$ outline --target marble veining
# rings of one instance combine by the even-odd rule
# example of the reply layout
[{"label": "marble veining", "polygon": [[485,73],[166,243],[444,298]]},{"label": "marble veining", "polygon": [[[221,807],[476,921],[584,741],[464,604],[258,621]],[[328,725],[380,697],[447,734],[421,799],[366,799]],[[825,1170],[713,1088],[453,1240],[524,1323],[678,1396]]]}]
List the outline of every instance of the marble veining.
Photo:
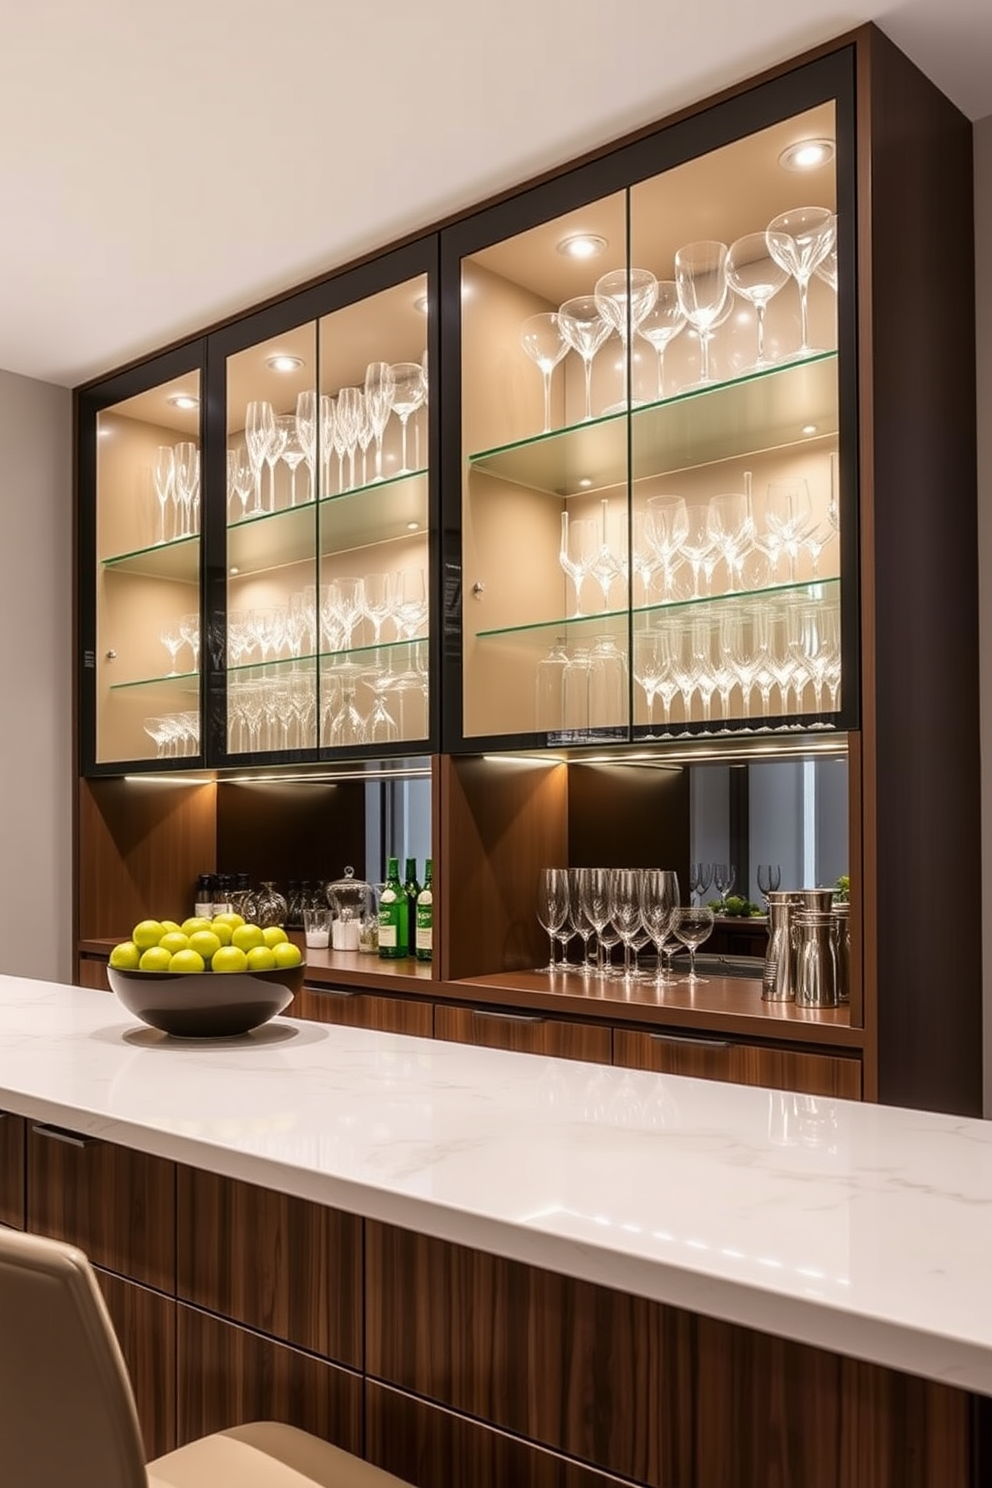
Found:
[{"label": "marble veining", "polygon": [[281,1019],[242,1040],[185,1043],[145,1029],[104,993],[0,976],[0,1108],[585,1279],[992,1394],[992,1310],[987,1279],[992,1259],[992,1124],[958,1118],[666,1076]]}]

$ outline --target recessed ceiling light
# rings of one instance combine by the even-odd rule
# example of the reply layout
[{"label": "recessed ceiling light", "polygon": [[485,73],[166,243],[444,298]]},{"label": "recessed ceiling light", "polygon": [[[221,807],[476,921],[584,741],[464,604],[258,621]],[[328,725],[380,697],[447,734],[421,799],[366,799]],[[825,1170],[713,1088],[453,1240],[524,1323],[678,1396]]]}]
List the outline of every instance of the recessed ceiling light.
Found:
[{"label": "recessed ceiling light", "polygon": [[588,259],[602,254],[608,246],[608,241],[603,236],[592,234],[570,234],[557,243],[557,251],[562,255],[578,259]]},{"label": "recessed ceiling light", "polygon": [[107,437],[111,432],[110,427],[99,427],[97,432],[99,437]]},{"label": "recessed ceiling light", "polygon": [[797,141],[781,152],[779,156],[779,163],[782,168],[794,171],[807,171],[819,168],[829,163],[834,157],[834,141],[824,138]]},{"label": "recessed ceiling light", "polygon": [[229,570],[229,576],[235,576],[239,575],[240,571],[237,566],[232,566]]},{"label": "recessed ceiling light", "polygon": [[411,521],[406,524],[408,531],[415,531],[419,529],[419,523],[415,521]]},{"label": "recessed ceiling light", "polygon": [[169,397],[168,402],[178,409],[185,411],[193,410],[199,408],[199,398],[188,394],[177,394]]},{"label": "recessed ceiling light", "polygon": [[413,303],[416,310],[423,314],[427,314],[429,306],[429,300],[427,294],[423,294],[415,299]]},{"label": "recessed ceiling light", "polygon": [[801,431],[803,435],[808,436],[816,435],[818,426],[814,424],[810,423],[803,426]]},{"label": "recessed ceiling light", "polygon": [[287,373],[298,370],[304,366],[304,362],[302,358],[293,355],[283,354],[276,354],[266,359],[266,364],[271,370],[283,373]]},{"label": "recessed ceiling light", "polygon": [[583,478],[578,481],[578,486],[583,489],[589,489],[592,485],[592,480],[589,478]]}]

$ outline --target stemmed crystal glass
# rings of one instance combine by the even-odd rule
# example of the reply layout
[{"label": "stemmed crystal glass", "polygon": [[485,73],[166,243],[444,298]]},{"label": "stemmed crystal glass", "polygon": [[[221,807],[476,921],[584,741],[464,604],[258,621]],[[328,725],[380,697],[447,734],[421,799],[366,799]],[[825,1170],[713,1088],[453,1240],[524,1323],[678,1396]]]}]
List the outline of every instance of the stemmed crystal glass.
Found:
[{"label": "stemmed crystal glass", "polygon": [[374,480],[382,481],[382,446],[383,436],[392,410],[395,387],[395,377],[392,367],[384,362],[374,362],[367,365],[364,384],[366,407],[375,442]]},{"label": "stemmed crystal glass", "polygon": [[757,868],[757,880],[759,891],[767,898],[768,893],[779,891],[781,880],[781,866],[777,864],[759,864]]},{"label": "stemmed crystal glass", "polygon": [[640,870],[631,868],[615,868],[611,874],[610,892],[611,920],[624,946],[624,980],[629,981],[632,976],[632,944],[642,930],[640,884]]},{"label": "stemmed crystal glass", "polygon": [[[316,487],[315,470],[317,439],[318,399],[315,390],[308,390],[298,394],[295,413],[296,439],[307,468],[309,479],[308,500],[313,498]],[[294,479],[293,493],[291,497],[291,505],[295,505],[295,466],[292,466]],[[288,448],[284,457],[289,461]]]},{"label": "stemmed crystal glass", "polygon": [[[623,346],[625,368],[629,369],[629,344],[642,322],[654,307],[658,296],[658,282],[655,275],[648,270],[631,267],[607,272],[596,281],[594,288],[594,298],[602,316],[619,335]],[[627,389],[625,385],[623,402],[627,401]]]},{"label": "stemmed crystal glass", "polygon": [[269,444],[274,435],[275,427],[275,415],[271,404],[266,401],[252,401],[247,405],[245,431],[246,447],[254,478],[255,496],[251,511],[252,516],[263,511],[261,492],[261,474]]},{"label": "stemmed crystal glass", "polygon": [[[330,465],[332,453],[337,452],[337,414],[335,398],[327,394],[322,394],[319,401],[319,413],[320,495],[325,496],[329,494],[330,480]],[[339,464],[339,488],[340,486],[340,462]]]},{"label": "stemmed crystal glass", "polygon": [[681,554],[682,545],[689,531],[688,511],[685,499],[676,495],[662,495],[649,499],[646,506],[648,539],[653,545],[662,565],[664,594],[668,597],[672,586],[673,560]]},{"label": "stemmed crystal glass", "polygon": [[234,452],[235,456],[232,472],[232,488],[240,503],[240,510],[236,520],[242,520],[246,517],[248,501],[255,484],[255,474],[246,450],[240,449]]},{"label": "stemmed crystal glass", "polygon": [[580,886],[584,914],[597,936],[597,973],[601,978],[604,974],[603,949],[603,937],[610,920],[611,910],[611,870],[603,868],[588,868],[584,870]]},{"label": "stemmed crystal glass", "polygon": [[709,888],[712,881],[713,869],[712,863],[706,862],[698,862],[692,864],[690,868],[690,878],[689,885],[691,894],[695,894],[701,899]]},{"label": "stemmed crystal glass", "polygon": [[641,871],[640,880],[641,920],[650,940],[655,948],[657,960],[656,974],[653,980],[656,987],[664,985],[671,980],[664,972],[662,947],[672,929],[679,908],[680,892],[677,874],[673,871],[660,869],[646,869]]},{"label": "stemmed crystal glass", "polygon": [[422,568],[397,570],[393,583],[393,615],[399,635],[405,640],[412,640],[427,620],[429,609],[426,574]]},{"label": "stemmed crystal glass", "polygon": [[690,564],[693,576],[693,598],[700,598],[699,575],[704,561],[714,545],[709,526],[709,513],[708,506],[701,503],[692,503],[686,505],[686,529],[680,545],[680,551]]},{"label": "stemmed crystal glass", "polygon": [[742,493],[724,493],[710,498],[707,509],[707,529],[713,543],[725,560],[733,589],[742,587],[739,569],[743,555],[754,539],[755,533],[746,495]]},{"label": "stemmed crystal glass", "polygon": [[361,486],[364,488],[368,483],[367,470],[367,452],[373,436],[373,430],[368,410],[367,402],[363,389],[358,389],[360,414],[357,431],[357,443],[361,452],[362,464]]},{"label": "stemmed crystal glass", "polygon": [[808,340],[808,284],[816,269],[827,257],[836,240],[836,219],[830,209],[821,207],[801,207],[778,215],[768,224],[765,234],[769,253],[784,270],[795,278],[799,289],[801,322],[801,343],[797,355],[801,358],[815,353]]},{"label": "stemmed crystal glass", "polygon": [[297,416],[295,414],[280,415],[276,418],[277,432],[282,435],[280,457],[289,468],[291,473],[290,494],[290,507],[296,507],[296,468],[306,459],[306,453],[299,437]]},{"label": "stemmed crystal glass", "polygon": [[425,400],[426,390],[423,368],[419,363],[400,362],[392,366],[394,385],[392,407],[400,419],[402,431],[401,466],[400,474],[410,474],[407,462],[407,424],[410,417],[421,407]]},{"label": "stemmed crystal glass", "polygon": [[633,636],[633,676],[638,685],[643,688],[647,702],[649,737],[654,737],[654,702],[664,680],[668,667],[667,634],[662,630],[649,629],[644,631],[636,631]]},{"label": "stemmed crystal glass", "polygon": [[569,347],[578,353],[583,362],[585,385],[585,404],[584,421],[592,419],[591,384],[593,359],[611,332],[612,327],[602,314],[595,296],[585,295],[571,298],[559,307],[558,316],[561,332]]},{"label": "stemmed crystal glass", "polygon": [[586,975],[594,968],[589,959],[589,942],[595,932],[586,910],[586,896],[583,890],[584,879],[589,870],[584,868],[568,868],[569,903],[569,921],[572,932],[582,940],[582,958],[581,969]]},{"label": "stemmed crystal glass", "polygon": [[562,512],[559,553],[559,563],[575,587],[575,607],[572,618],[581,617],[581,588],[583,580],[591,571],[598,549],[598,539],[597,524],[590,518],[571,519],[567,511]]},{"label": "stemmed crystal glass", "polygon": [[285,415],[273,416],[273,424],[269,440],[265,452],[265,459],[268,465],[270,478],[269,483],[269,511],[273,513],[276,509],[275,473],[276,467],[284,451],[288,435],[288,421]]},{"label": "stemmed crystal glass", "polygon": [[166,626],[160,630],[160,640],[169,652],[170,660],[170,676],[178,675],[176,664],[176,657],[185,642],[178,625]]},{"label": "stemmed crystal glass", "polygon": [[200,627],[199,615],[196,611],[182,615],[179,624],[179,632],[183,641],[190,646],[193,656],[192,672],[198,672],[199,666]]},{"label": "stemmed crystal glass", "polygon": [[652,346],[657,356],[657,396],[660,401],[664,396],[664,357],[669,343],[679,335],[686,325],[686,318],[679,301],[676,281],[657,281],[657,293],[655,303],[637,325],[638,334]]},{"label": "stemmed crystal glass", "polygon": [[175,446],[175,485],[176,497],[181,514],[181,535],[188,535],[197,529],[196,515],[198,510],[200,469],[199,464],[199,451],[193,442],[181,442]]},{"label": "stemmed crystal glass", "polygon": [[347,651],[351,649],[355,629],[365,611],[364,578],[346,576],[338,578],[329,585],[328,606],[341,628],[342,636],[340,643],[340,649]]},{"label": "stemmed crystal glass", "polygon": [[789,561],[789,582],[796,583],[796,561],[800,544],[806,535],[812,521],[812,506],[808,482],[803,478],[770,482],[767,489],[765,504],[765,524],[769,532],[786,550]]},{"label": "stemmed crystal glass", "polygon": [[722,900],[725,900],[734,885],[736,874],[733,864],[713,863],[713,884]]},{"label": "stemmed crystal glass", "polygon": [[548,934],[550,946],[550,960],[548,965],[537,969],[542,972],[553,973],[559,969],[555,956],[555,940],[558,932],[565,923],[569,912],[569,893],[568,870],[563,868],[544,868],[539,875],[537,916],[541,925]]},{"label": "stemmed crystal glass", "polygon": [[690,906],[681,908],[674,919],[672,929],[676,939],[688,948],[690,963],[688,977],[679,979],[691,985],[698,985],[709,980],[696,975],[695,966],[695,955],[698,948],[712,933],[715,918],[713,910],[707,906]]},{"label": "stemmed crystal glass", "polygon": [[[608,610],[610,590],[614,580],[623,576],[627,572],[626,557],[626,546],[623,535],[618,542],[610,543],[610,518],[608,501],[604,498],[601,502],[598,541],[589,571],[599,584],[603,598],[603,611]],[[615,538],[620,534],[614,532]]]},{"label": "stemmed crystal glass", "polygon": [[383,622],[393,613],[394,603],[392,577],[389,573],[374,573],[365,576],[364,585],[364,614],[372,624],[374,632],[374,645],[379,646]]},{"label": "stemmed crystal glass", "polygon": [[564,339],[557,312],[535,314],[524,321],[520,334],[522,348],[539,369],[543,378],[544,412],[543,433],[551,430],[551,388],[553,371],[569,350],[569,342]]},{"label": "stemmed crystal glass", "polygon": [[362,397],[360,390],[356,387],[345,387],[340,389],[336,404],[336,425],[334,441],[339,458],[339,491],[344,489],[341,477],[343,472],[342,456],[346,451],[349,461],[348,489],[355,489],[355,452],[362,413],[361,405]]},{"label": "stemmed crystal glass", "polygon": [[172,446],[158,446],[153,473],[156,495],[160,508],[160,543],[166,542],[166,507],[174,495],[175,469],[175,453]]},{"label": "stemmed crystal glass", "polygon": [[757,324],[757,357],[753,367],[758,368],[768,365],[764,347],[765,314],[769,303],[788,281],[789,273],[771,253],[765,233],[750,233],[736,240],[728,251],[726,270],[728,283],[731,289],[754,306]]},{"label": "stemmed crystal glass", "polygon": [[727,245],[717,241],[699,241],[681,247],[675,254],[675,280],[678,298],[683,314],[699,336],[701,351],[701,370],[700,383],[710,382],[709,341],[713,331],[728,309],[728,300],[731,294],[727,279]]}]

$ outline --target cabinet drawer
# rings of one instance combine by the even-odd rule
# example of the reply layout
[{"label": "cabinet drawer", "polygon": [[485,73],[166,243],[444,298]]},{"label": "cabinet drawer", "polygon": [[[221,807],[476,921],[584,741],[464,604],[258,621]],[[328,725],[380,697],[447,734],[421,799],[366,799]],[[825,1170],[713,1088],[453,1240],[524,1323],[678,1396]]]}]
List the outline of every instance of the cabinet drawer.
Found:
[{"label": "cabinet drawer", "polygon": [[130,1377],[147,1457],[152,1458],[173,1450],[176,1445],[176,1304],[172,1299],[94,1267],[97,1282],[106,1302]]},{"label": "cabinet drawer", "polygon": [[177,1295],[182,1299],[263,1332],[358,1368],[362,1362],[362,1222],[357,1216],[180,1165],[177,1174]]},{"label": "cabinet drawer", "polygon": [[610,1027],[519,1012],[436,1004],[434,1018],[435,1038],[494,1048],[610,1064],[612,1039]]},{"label": "cabinet drawer", "polygon": [[826,1096],[861,1099],[861,1057],[843,1057],[745,1044],[713,1037],[660,1031],[653,1032],[616,1029],[614,1033],[614,1062],[625,1067]]},{"label": "cabinet drawer", "polygon": [[77,970],[78,984],[83,987],[97,990],[110,991],[107,971],[107,961],[101,958],[87,957],[81,957],[78,962]]},{"label": "cabinet drawer", "polygon": [[0,1111],[0,1225],[23,1230],[25,1226],[25,1119],[10,1113]]},{"label": "cabinet drawer", "polygon": [[391,997],[349,989],[335,989],[304,986],[288,1010],[287,1016],[346,1026],[367,1028],[385,1032],[426,1037],[433,1037],[433,1006],[431,1002]]},{"label": "cabinet drawer", "polygon": [[175,1285],[175,1165],[168,1161],[40,1123],[29,1124],[27,1144],[27,1228],[79,1246],[96,1265],[171,1293]]},{"label": "cabinet drawer", "polygon": [[180,1445],[213,1432],[255,1420],[277,1420],[305,1429],[355,1454],[362,1454],[362,1376],[187,1306],[178,1303],[177,1377],[178,1381],[177,1433]]},{"label": "cabinet drawer", "polygon": [[480,1488],[500,1488],[512,1484],[516,1488],[629,1488],[625,1481],[454,1412],[370,1381],[366,1390],[366,1457],[374,1464],[421,1488],[453,1488],[460,1484]]}]

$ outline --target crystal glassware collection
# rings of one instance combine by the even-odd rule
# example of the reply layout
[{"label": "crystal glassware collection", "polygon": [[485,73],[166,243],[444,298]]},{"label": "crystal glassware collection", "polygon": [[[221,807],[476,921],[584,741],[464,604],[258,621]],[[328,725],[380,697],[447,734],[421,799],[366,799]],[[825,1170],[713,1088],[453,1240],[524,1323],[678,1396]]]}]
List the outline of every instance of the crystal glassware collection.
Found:
[{"label": "crystal glassware collection", "polygon": [[[573,351],[582,361],[584,389],[583,422],[627,408],[628,394],[602,408],[593,408],[592,371],[596,355],[612,335],[618,335],[624,350],[621,368],[631,369],[632,344],[638,336],[651,346],[657,357],[656,389],[650,398],[633,398],[633,402],[657,401],[691,389],[702,389],[714,383],[711,350],[718,328],[730,319],[737,298],[753,308],[756,322],[755,358],[735,375],[760,372],[773,365],[818,354],[809,343],[809,283],[815,274],[836,293],[836,215],[826,207],[803,207],[777,215],[763,232],[749,232],[729,245],[714,240],[689,243],[675,251],[672,279],[659,279],[650,270],[632,267],[612,270],[598,277],[591,294],[572,296],[553,311],[528,316],[520,330],[521,346],[543,376],[544,434],[552,432],[552,384],[554,369]],[[798,287],[800,315],[799,346],[778,356],[769,355],[766,336],[767,307],[791,279]],[[699,346],[698,377],[666,388],[664,362],[668,345],[685,330],[695,335]]]},{"label": "crystal glassware collection", "polygon": [[[537,893],[537,919],[549,936],[550,960],[537,970],[550,974],[573,972],[587,978],[645,982],[658,989],[682,983],[691,987],[706,981],[695,972],[695,952],[714,930],[714,912],[710,907],[681,905],[677,873],[669,869],[553,867],[540,870]],[[665,964],[680,946],[689,952],[688,976],[675,976]],[[650,971],[637,966],[637,954],[650,946],[655,952],[655,967]],[[582,947],[579,962],[568,962],[566,952],[569,941],[579,938]],[[623,946],[623,968],[614,967],[611,960],[614,946]],[[556,953],[556,942],[562,946],[561,957]]]},{"label": "crystal glassware collection", "polygon": [[157,545],[196,535],[200,530],[200,456],[198,446],[193,441],[182,441],[172,446],[161,445],[157,448],[152,473],[153,483],[159,511]]}]

